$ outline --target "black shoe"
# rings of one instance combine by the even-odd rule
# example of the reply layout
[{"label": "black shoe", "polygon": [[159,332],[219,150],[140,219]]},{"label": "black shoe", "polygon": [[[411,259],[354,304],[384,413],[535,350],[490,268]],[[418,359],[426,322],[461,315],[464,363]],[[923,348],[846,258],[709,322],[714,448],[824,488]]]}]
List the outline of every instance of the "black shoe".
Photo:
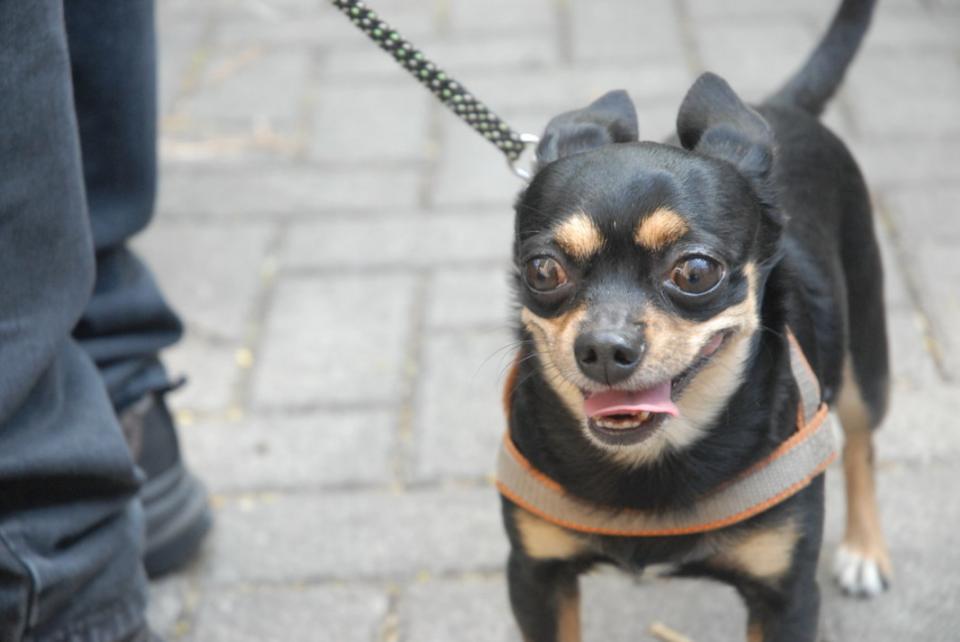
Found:
[{"label": "black shoe", "polygon": [[146,475],[146,480],[140,491],[146,522],[146,546],[144,564],[149,577],[154,578],[179,568],[188,562],[197,551],[212,522],[207,493],[203,483],[186,469],[181,458],[174,422],[161,393],[150,393],[120,413],[120,422],[136,462]]}]

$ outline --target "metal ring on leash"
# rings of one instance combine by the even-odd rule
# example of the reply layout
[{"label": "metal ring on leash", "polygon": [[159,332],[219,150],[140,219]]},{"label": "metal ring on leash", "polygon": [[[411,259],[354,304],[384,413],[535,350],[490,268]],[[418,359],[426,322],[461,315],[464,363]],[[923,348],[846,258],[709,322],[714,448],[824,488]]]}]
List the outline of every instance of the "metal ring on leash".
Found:
[{"label": "metal ring on leash", "polygon": [[[531,171],[525,168],[518,166],[520,160],[520,156],[513,158],[508,156],[507,161],[508,165],[513,173],[525,181],[529,182],[532,176]],[[530,146],[536,146],[540,140],[538,136],[528,133],[520,133],[519,140],[523,143],[524,147],[521,154]]]}]

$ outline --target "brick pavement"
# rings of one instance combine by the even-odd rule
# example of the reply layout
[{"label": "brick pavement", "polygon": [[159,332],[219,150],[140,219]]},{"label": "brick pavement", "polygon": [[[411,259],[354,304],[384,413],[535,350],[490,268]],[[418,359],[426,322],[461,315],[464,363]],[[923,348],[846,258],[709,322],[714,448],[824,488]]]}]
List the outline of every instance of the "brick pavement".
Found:
[{"label": "brick pavement", "polygon": [[[188,338],[168,356],[171,369],[190,374],[193,383],[175,397],[187,457],[213,490],[218,523],[201,559],[186,572],[154,585],[151,619],[170,640],[517,641],[507,610],[502,569],[505,545],[489,474],[500,431],[499,386],[509,354],[507,267],[515,182],[496,151],[452,117],[321,0],[163,0],[160,4],[163,169],[158,220],[138,243],[187,322]],[[897,570],[895,589],[872,603],[845,599],[829,583],[827,561],[840,536],[842,504],[839,474],[831,470],[822,603],[828,640],[951,640],[960,635],[960,556],[955,533],[960,513],[953,491],[958,479],[960,392],[960,266],[956,248],[960,238],[960,4],[952,0],[884,0],[868,42],[826,119],[852,146],[872,187],[885,254],[895,382],[893,409],[880,438],[880,497]],[[836,0],[594,0],[375,0],[375,8],[511,122],[537,132],[551,114],[584,104],[606,89],[625,86],[637,102],[643,136],[657,139],[669,131],[685,88],[706,67],[720,72],[746,97],[761,98],[799,64],[830,15]],[[606,572],[585,581],[585,640],[646,640],[651,622],[663,622],[700,642],[742,638],[744,612],[730,589],[699,582],[632,580]]]}]

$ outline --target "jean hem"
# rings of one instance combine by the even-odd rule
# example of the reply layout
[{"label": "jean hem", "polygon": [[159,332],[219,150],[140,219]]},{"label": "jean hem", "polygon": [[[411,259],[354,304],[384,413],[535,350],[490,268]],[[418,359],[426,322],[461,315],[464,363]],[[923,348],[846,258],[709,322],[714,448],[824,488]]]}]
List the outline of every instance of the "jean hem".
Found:
[{"label": "jean hem", "polygon": [[24,642],[122,642],[133,639],[147,630],[145,614],[146,603],[141,597],[134,595],[75,620],[64,627],[50,633],[41,635],[29,634],[24,638]]}]

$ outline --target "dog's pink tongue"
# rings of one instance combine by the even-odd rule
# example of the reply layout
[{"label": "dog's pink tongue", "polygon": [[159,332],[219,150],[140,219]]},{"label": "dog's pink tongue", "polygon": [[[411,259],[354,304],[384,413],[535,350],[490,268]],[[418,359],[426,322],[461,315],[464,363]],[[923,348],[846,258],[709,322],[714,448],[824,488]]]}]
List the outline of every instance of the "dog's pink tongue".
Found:
[{"label": "dog's pink tongue", "polygon": [[586,398],[584,405],[584,410],[588,417],[598,417],[622,414],[634,414],[642,412],[665,413],[675,416],[679,416],[679,410],[671,399],[671,382],[667,381],[657,386],[649,389],[634,391],[611,390],[593,394]]}]

